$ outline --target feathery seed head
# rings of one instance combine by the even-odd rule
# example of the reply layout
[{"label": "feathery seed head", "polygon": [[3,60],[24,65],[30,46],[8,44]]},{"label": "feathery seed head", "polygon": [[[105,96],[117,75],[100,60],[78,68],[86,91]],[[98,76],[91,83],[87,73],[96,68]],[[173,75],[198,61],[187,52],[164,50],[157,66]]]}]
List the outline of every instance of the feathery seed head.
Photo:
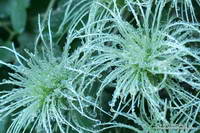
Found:
[{"label": "feathery seed head", "polygon": [[[97,94],[98,98],[105,87],[111,85],[115,88],[110,105],[113,111],[117,114],[122,111],[128,104],[122,104],[127,100],[130,95],[132,103],[129,112],[129,113],[134,112],[136,106],[139,107],[141,112],[144,112],[144,103],[148,108],[149,112],[158,119],[162,119],[163,98],[159,95],[161,90],[166,92],[166,97],[169,96],[174,104],[178,107],[177,101],[183,101],[186,103],[191,100],[188,95],[188,94],[181,85],[182,81],[196,89],[200,87],[200,75],[195,65],[200,61],[199,52],[192,50],[193,44],[200,42],[199,38],[200,32],[198,24],[191,24],[173,19],[167,19],[166,23],[162,23],[165,16],[163,16],[164,12],[165,4],[164,0],[159,1],[155,4],[149,1],[147,3],[133,2],[130,0],[126,0],[126,3],[123,8],[118,8],[115,0],[113,0],[114,6],[111,8],[99,2],[96,7],[105,10],[104,14],[99,15],[100,17],[93,18],[93,22],[89,21],[85,30],[92,29],[91,34],[85,37],[87,42],[85,45],[89,45],[92,55],[93,62],[87,65],[93,65],[94,69],[93,70],[102,72],[107,70],[108,72],[103,80],[98,92]],[[177,98],[172,98],[174,94]],[[122,16],[125,12],[126,17]],[[95,12],[91,12],[91,14],[95,14]],[[117,102],[119,106],[115,106]],[[114,111],[113,108],[118,108]],[[198,37],[191,36],[193,35]]]},{"label": "feathery seed head", "polygon": [[[84,92],[89,88],[92,81],[90,83],[89,78],[86,68],[83,71],[82,63],[82,59],[79,59],[79,52],[77,51],[72,54],[68,54],[69,46],[65,46],[65,49],[62,56],[57,58],[54,54],[53,44],[50,26],[50,19],[48,24],[49,34],[49,46],[43,36],[43,29],[39,23],[40,37],[44,44],[43,52],[39,52],[36,45],[35,53],[29,53],[29,59],[25,59],[25,58],[15,51],[13,46],[13,50],[4,47],[0,47],[6,49],[14,53],[19,63],[19,66],[10,64],[0,61],[0,63],[9,67],[14,70],[14,73],[10,73],[10,76],[8,80],[3,80],[1,84],[11,84],[15,86],[15,88],[11,90],[7,91],[0,91],[0,120],[9,115],[13,115],[13,119],[12,123],[8,129],[7,133],[23,133],[27,131],[32,132],[43,132],[50,133],[59,132],[64,133],[69,132],[72,130],[76,132],[82,132],[86,131],[90,132],[94,131],[88,128],[97,121],[92,114],[88,114],[86,110],[92,110],[91,108],[97,105],[92,103],[92,97]],[[26,61],[22,63],[21,59]],[[81,122],[84,121],[85,123]]]}]

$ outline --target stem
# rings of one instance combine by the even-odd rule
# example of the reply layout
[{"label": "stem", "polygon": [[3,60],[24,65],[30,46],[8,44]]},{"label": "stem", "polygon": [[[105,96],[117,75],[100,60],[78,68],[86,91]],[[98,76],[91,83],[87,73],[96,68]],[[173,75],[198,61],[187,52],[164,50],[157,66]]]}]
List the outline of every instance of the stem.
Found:
[{"label": "stem", "polygon": [[52,9],[56,1],[57,0],[51,0],[49,4],[45,13],[44,18],[42,22],[43,26],[46,20],[47,20],[49,11]]},{"label": "stem", "polygon": [[17,33],[14,31],[9,27],[10,23],[6,21],[4,22],[0,22],[0,27],[3,27],[9,34],[9,36],[8,41],[12,41],[12,40]]}]

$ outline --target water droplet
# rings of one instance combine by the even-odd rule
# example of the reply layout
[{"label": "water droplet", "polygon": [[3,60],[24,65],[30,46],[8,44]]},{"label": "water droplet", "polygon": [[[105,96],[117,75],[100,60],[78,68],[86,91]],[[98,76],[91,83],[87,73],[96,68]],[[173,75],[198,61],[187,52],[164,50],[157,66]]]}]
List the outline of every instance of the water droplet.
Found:
[{"label": "water droplet", "polygon": [[108,104],[110,107],[114,107],[114,103],[112,99],[111,101],[108,102]]},{"label": "water droplet", "polygon": [[95,124],[97,125],[92,125],[93,128],[95,128],[99,125]]},{"label": "water droplet", "polygon": [[30,122],[34,122],[35,118],[34,115],[32,118],[31,116]]},{"label": "water droplet", "polygon": [[3,78],[2,82],[8,82],[8,80],[4,79]]},{"label": "water droplet", "polygon": [[86,96],[87,101],[88,101],[92,102],[93,100],[94,99],[90,96]]},{"label": "water droplet", "polygon": [[171,6],[171,8],[174,8],[175,7],[175,3],[172,3]]}]

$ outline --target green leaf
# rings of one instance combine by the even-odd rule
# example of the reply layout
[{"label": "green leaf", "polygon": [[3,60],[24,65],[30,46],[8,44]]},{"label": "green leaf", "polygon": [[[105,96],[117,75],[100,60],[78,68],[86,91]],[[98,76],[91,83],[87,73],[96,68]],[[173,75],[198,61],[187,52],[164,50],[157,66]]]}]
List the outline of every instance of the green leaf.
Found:
[{"label": "green leaf", "polygon": [[15,31],[19,33],[23,32],[25,27],[26,23],[27,16],[26,9],[29,5],[29,0],[17,0],[13,1],[13,2],[11,6],[12,10],[11,11],[11,22],[13,27]]},{"label": "green leaf", "polygon": [[9,16],[10,14],[10,10],[11,12],[10,6],[12,2],[11,0],[0,0],[0,18],[4,18]]},{"label": "green leaf", "polygon": [[20,1],[26,9],[27,8],[30,6],[30,0],[17,0]]}]

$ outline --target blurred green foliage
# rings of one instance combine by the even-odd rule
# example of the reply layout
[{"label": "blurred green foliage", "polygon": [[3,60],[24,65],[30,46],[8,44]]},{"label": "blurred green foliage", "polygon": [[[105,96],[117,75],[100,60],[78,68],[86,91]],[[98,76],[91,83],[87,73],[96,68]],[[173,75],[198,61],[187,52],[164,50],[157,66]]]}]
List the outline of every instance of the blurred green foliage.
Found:
[{"label": "blurred green foliage", "polygon": [[[37,33],[36,29],[37,25],[37,20],[38,14],[39,14],[43,15],[47,8],[50,1],[48,0],[41,1],[39,0],[0,0],[0,45],[2,46],[11,47],[11,42],[13,42],[18,51],[22,52],[25,49],[33,50],[33,48],[35,37]],[[0,59],[4,61],[13,63],[15,62],[12,53],[7,52],[6,53],[4,49],[0,50]]]}]

